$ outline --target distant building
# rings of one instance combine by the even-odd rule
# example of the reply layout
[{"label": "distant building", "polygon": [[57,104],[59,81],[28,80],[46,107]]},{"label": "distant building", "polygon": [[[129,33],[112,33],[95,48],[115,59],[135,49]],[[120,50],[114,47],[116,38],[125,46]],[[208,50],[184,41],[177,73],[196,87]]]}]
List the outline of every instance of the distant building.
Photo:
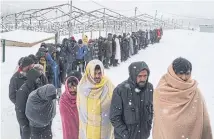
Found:
[{"label": "distant building", "polygon": [[200,32],[209,32],[214,33],[214,25],[199,25],[200,29]]}]

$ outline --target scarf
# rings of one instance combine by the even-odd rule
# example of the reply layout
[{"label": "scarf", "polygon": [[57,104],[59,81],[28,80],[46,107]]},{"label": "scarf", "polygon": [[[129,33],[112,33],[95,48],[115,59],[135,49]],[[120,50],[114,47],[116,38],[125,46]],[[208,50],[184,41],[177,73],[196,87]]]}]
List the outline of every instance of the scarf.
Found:
[{"label": "scarf", "polygon": [[[113,134],[113,129],[109,119],[111,101],[114,87],[110,80],[104,76],[104,68],[102,63],[98,60],[93,60],[88,63],[88,64],[86,68],[86,71],[78,86],[77,91],[77,106],[79,113],[79,139],[111,139]],[[100,83],[96,84],[93,79],[94,70],[96,65],[100,65],[103,77]]]},{"label": "scarf", "polygon": [[155,91],[153,100],[154,102],[154,116],[153,135],[153,139],[183,139],[181,138],[188,139],[212,139],[212,133],[208,114],[205,102],[199,89],[198,88],[198,83],[194,80],[190,78],[187,82],[184,81],[178,77],[173,70],[172,65],[168,68],[168,72],[161,78],[159,83]]}]

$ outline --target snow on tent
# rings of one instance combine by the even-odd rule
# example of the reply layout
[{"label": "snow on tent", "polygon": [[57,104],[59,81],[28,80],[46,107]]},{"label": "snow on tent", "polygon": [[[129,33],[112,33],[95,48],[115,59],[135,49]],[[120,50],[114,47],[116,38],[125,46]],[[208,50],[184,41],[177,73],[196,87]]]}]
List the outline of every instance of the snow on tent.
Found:
[{"label": "snow on tent", "polygon": [[56,34],[51,33],[37,32],[22,30],[17,30],[9,32],[1,33],[1,39],[5,39],[6,41],[6,46],[12,46],[27,47],[31,47],[35,45],[44,41],[51,40],[49,39],[54,39],[55,35]]}]

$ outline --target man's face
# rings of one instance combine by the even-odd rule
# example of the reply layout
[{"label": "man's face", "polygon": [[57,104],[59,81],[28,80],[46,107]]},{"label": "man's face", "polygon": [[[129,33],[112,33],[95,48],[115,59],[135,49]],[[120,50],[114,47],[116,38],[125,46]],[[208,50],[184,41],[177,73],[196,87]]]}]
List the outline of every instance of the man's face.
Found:
[{"label": "man's face", "polygon": [[145,86],[146,82],[148,78],[148,74],[147,70],[143,70],[138,74],[137,79],[137,83],[140,88]]},{"label": "man's face", "polygon": [[184,81],[190,80],[188,79],[191,77],[191,73],[187,73],[185,74],[177,74],[178,77]]},{"label": "man's face", "polygon": [[94,80],[96,83],[100,83],[102,78],[102,74],[101,70],[95,70],[94,75]]},{"label": "man's face", "polygon": [[76,95],[77,91],[77,84],[75,84],[69,83],[68,86],[68,90],[71,95]]},{"label": "man's face", "polygon": [[23,67],[22,70],[24,72],[26,72],[30,70],[34,67],[34,64],[32,64],[26,67]]}]

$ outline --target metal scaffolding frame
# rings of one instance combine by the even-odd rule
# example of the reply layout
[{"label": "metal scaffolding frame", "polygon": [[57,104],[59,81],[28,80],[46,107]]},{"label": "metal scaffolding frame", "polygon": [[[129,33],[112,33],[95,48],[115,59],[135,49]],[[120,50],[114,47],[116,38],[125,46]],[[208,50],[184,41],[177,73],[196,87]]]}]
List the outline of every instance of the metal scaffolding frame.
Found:
[{"label": "metal scaffolding frame", "polygon": [[66,35],[76,33],[81,33],[95,31],[102,31],[111,32],[117,33],[130,32],[134,32],[142,28],[147,27],[153,27],[168,26],[172,25],[167,22],[163,21],[147,14],[138,15],[133,17],[128,17],[116,12],[106,8],[103,8],[87,12],[76,7],[71,4],[67,3],[63,4],[54,6],[41,9],[32,9],[4,16],[1,16],[1,32],[5,32],[19,29],[26,30],[40,31],[43,32],[54,33],[58,32],[61,35]]}]

